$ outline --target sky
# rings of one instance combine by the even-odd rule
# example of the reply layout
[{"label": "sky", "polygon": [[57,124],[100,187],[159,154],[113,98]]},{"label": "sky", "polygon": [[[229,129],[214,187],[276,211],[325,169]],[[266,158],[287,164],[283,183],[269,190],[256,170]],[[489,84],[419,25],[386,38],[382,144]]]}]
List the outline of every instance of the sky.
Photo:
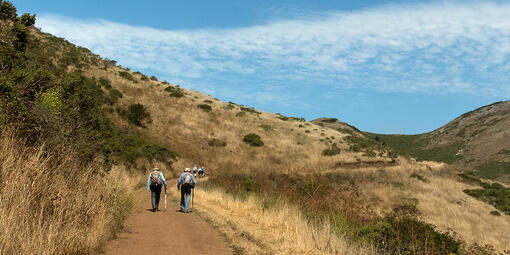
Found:
[{"label": "sky", "polygon": [[120,65],[217,98],[288,116],[303,117],[309,120],[321,117],[332,117],[353,125],[364,131],[379,133],[417,134],[434,130],[466,112],[491,103],[510,99],[510,1],[383,1],[284,0],[278,1],[258,0],[248,1],[228,0],[206,1],[111,1],[89,0],[64,1],[14,0],[19,13],[37,13],[36,26],[43,31],[62,37],[103,57],[116,60]]}]

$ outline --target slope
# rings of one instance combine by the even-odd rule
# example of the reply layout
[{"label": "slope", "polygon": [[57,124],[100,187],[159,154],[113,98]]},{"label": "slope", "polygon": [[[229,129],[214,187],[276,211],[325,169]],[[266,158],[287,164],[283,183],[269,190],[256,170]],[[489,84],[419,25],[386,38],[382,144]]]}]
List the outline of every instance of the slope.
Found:
[{"label": "slope", "polygon": [[510,147],[508,143],[510,139],[510,101],[492,103],[491,104],[466,113],[446,124],[440,128],[429,133],[417,135],[393,135],[367,134],[372,138],[380,141],[393,148],[402,154],[414,157],[419,160],[433,160],[451,163],[466,169],[475,169],[481,176],[510,184]]}]

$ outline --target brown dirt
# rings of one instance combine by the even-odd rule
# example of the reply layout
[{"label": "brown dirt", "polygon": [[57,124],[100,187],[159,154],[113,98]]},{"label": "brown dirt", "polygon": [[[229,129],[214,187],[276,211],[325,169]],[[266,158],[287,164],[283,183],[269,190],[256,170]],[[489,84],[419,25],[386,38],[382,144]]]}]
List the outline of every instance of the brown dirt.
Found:
[{"label": "brown dirt", "polygon": [[[117,238],[107,245],[105,249],[105,254],[113,255],[120,254],[228,254],[233,254],[232,250],[227,244],[223,237],[211,226],[202,219],[193,213],[183,213],[179,212],[179,205],[175,198],[169,195],[167,199],[167,210],[164,209],[164,194],[161,195],[160,206],[161,211],[155,212],[150,211],[151,207],[150,200],[150,194],[143,189],[138,191],[138,202],[134,214],[130,216],[127,220],[125,229],[120,233]],[[175,188],[175,185],[169,183],[169,187]]]}]

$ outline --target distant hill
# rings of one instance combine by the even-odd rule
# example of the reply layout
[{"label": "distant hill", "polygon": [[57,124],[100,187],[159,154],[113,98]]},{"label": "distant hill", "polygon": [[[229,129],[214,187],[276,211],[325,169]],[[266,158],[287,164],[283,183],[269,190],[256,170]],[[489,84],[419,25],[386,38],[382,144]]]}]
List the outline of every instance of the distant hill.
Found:
[{"label": "distant hill", "polygon": [[438,129],[428,133],[416,135],[385,135],[369,133],[364,134],[390,147],[401,154],[413,157],[419,160],[430,160],[446,162],[468,170],[476,170],[480,176],[510,184],[510,100],[487,105],[466,113],[451,121]]}]

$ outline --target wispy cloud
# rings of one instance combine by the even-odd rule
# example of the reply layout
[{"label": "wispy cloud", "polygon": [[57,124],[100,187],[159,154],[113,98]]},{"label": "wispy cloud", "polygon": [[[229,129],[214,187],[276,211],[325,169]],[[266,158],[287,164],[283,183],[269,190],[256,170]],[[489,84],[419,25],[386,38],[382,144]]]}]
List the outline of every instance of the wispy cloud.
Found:
[{"label": "wispy cloud", "polygon": [[161,30],[115,23],[103,20],[79,20],[49,15],[39,15],[37,24],[42,30],[65,38],[102,56],[118,60],[122,65],[137,69],[153,70],[169,78],[191,82],[205,80],[210,84],[224,81],[226,76],[269,84],[311,83],[331,85],[333,89],[358,88],[393,92],[460,93],[477,93],[491,95],[497,91],[510,92],[510,4],[471,2],[467,3],[440,3],[384,7],[358,11],[308,15],[305,19],[283,20],[246,28],[206,30]]}]

